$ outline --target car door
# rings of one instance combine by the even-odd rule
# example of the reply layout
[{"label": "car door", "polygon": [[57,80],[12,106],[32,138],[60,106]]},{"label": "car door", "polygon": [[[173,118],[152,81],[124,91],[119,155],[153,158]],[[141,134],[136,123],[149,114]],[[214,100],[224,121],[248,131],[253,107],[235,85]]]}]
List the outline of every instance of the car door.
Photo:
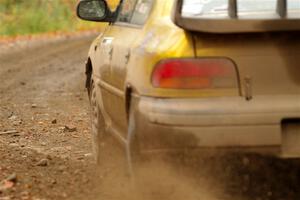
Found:
[{"label": "car door", "polygon": [[109,74],[110,74],[106,89],[104,90],[103,101],[112,122],[112,127],[117,134],[124,140],[126,140],[127,126],[127,118],[125,104],[125,93],[126,83],[125,83],[128,66],[130,62],[132,46],[143,33],[143,26],[148,16],[149,16],[153,0],[124,0],[116,23],[113,24],[106,30],[104,39],[106,44],[106,53],[108,54],[110,66]]}]

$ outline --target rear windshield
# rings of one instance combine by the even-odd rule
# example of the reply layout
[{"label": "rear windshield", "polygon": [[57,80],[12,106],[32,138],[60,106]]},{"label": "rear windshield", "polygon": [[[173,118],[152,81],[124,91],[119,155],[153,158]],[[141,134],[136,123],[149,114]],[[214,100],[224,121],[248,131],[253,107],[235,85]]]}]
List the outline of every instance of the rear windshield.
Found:
[{"label": "rear windshield", "polygon": [[[187,17],[211,18],[209,17],[217,18],[221,18],[228,17],[228,0],[184,0],[182,11],[182,16]],[[238,15],[241,16],[251,14],[249,15],[269,14],[276,14],[277,0],[238,0]],[[290,18],[300,18],[300,0],[288,0],[288,13]]]}]

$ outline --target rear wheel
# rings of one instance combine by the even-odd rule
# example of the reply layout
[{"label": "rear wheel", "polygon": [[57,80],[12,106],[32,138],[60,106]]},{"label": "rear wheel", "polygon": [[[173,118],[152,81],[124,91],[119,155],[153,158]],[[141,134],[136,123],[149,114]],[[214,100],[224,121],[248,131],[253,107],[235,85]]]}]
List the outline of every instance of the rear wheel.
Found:
[{"label": "rear wheel", "polygon": [[98,103],[101,99],[101,95],[97,95],[95,84],[93,80],[91,78],[91,81],[89,89],[89,95],[91,110],[91,115],[92,131],[93,143],[93,147],[95,158],[97,162],[97,164],[100,164],[101,160],[101,155],[100,157],[101,150],[101,146],[103,146],[105,131],[105,122]]},{"label": "rear wheel", "polygon": [[102,180],[105,184],[101,186],[107,188],[118,188],[117,190],[123,195],[127,195],[129,190],[127,186],[128,184],[128,175],[126,165],[124,148],[120,145],[114,136],[110,132],[106,131],[106,126],[104,117],[101,109],[102,97],[100,91],[96,89],[96,85],[92,78],[89,89],[89,94],[91,110],[91,116],[93,144],[94,153],[97,163],[97,174]]},{"label": "rear wheel", "polygon": [[[125,197],[123,196],[130,196],[131,192],[129,187],[128,189],[128,177],[126,173],[125,160],[125,156],[124,149],[120,148],[116,140],[111,133],[106,131],[105,122],[101,109],[100,104],[102,100],[100,92],[96,88],[95,82],[92,79],[89,88],[89,94],[91,110],[92,135],[93,139],[93,145],[94,153],[97,163],[96,172],[95,176],[102,180],[101,188],[99,188],[99,191],[104,191],[113,199],[120,199]],[[116,190],[119,193],[115,193]]]}]

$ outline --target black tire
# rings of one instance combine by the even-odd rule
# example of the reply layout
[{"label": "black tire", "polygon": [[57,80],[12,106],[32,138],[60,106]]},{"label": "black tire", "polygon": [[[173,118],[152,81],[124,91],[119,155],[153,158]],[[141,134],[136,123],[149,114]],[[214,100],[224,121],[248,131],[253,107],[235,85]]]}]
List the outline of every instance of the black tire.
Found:
[{"label": "black tire", "polygon": [[116,179],[117,176],[121,181],[126,179],[123,177],[127,177],[127,169],[125,165],[126,163],[124,148],[119,145],[115,137],[106,131],[105,119],[101,110],[100,103],[102,102],[102,98],[100,92],[96,88],[95,82],[91,78],[91,83],[89,87],[89,95],[91,110],[91,115],[92,133],[94,156],[97,163],[97,170],[100,176],[105,176],[109,179]]},{"label": "black tire", "polygon": [[[92,130],[93,144],[94,154],[97,164],[94,176],[102,180],[101,188],[98,189],[101,191],[105,191],[114,199],[120,199],[126,196],[131,196],[131,191],[130,184],[128,184],[128,177],[126,173],[127,171],[125,165],[125,156],[124,149],[120,148],[115,138],[110,134],[106,131],[105,122],[103,115],[101,111],[99,103],[102,101],[101,96],[96,88],[95,82],[91,78],[91,83],[88,89],[91,109],[91,116]],[[114,192],[118,190],[118,193]]]},{"label": "black tire", "polygon": [[93,80],[91,78],[91,82],[89,87],[88,90],[91,109],[91,118],[92,132],[93,146],[94,156],[98,165],[101,164],[101,146],[103,146],[105,131],[105,122],[99,106],[99,101],[101,101],[101,95],[99,94],[97,95],[95,84]]}]

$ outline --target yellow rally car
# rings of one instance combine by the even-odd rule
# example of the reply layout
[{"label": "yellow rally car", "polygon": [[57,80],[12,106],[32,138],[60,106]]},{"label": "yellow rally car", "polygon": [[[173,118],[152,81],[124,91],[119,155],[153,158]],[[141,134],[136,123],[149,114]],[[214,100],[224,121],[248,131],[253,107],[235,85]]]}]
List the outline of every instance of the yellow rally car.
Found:
[{"label": "yellow rally car", "polygon": [[121,0],[116,9],[109,9],[105,0],[81,0],[78,5],[77,14],[81,19],[110,23],[91,45],[86,66],[87,85],[93,110],[93,131],[96,150],[98,154],[104,132],[111,134],[123,144],[130,160],[133,150],[140,153],[149,152],[175,151],[185,149],[200,149],[211,148],[249,150],[261,153],[271,153],[278,156],[289,157],[300,157],[300,0],[132,0]]}]

